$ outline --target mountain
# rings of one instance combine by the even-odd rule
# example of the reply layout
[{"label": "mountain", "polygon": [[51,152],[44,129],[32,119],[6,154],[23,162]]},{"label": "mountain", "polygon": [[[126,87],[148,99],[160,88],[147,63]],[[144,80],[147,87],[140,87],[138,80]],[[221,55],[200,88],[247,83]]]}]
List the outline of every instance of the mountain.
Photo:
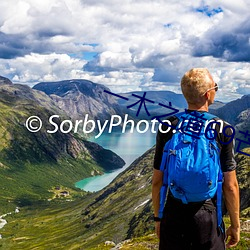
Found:
[{"label": "mountain", "polygon": [[[235,134],[234,138],[236,139],[236,145],[235,149],[237,150],[239,142],[239,149],[250,147],[250,143],[247,141],[247,137],[243,134],[250,130],[250,95],[245,95],[241,97],[241,98],[228,103],[222,107],[216,110],[213,110],[212,113],[223,119],[231,124],[235,129]],[[244,141],[245,142],[240,142],[240,140]]]},{"label": "mountain", "polygon": [[[6,249],[25,249],[29,250],[39,247],[38,249],[88,249],[94,250],[111,249],[112,247],[105,246],[105,241],[112,241],[116,244],[124,245],[124,249],[156,249],[149,244],[157,245],[157,241],[156,236],[150,236],[149,242],[141,244],[147,239],[143,236],[154,232],[154,227],[151,194],[152,168],[153,162],[154,148],[152,148],[136,160],[108,186],[99,192],[87,194],[83,197],[74,201],[57,203],[43,204],[39,206],[34,206],[33,209],[24,208],[18,215],[12,215],[9,219],[9,223],[4,227],[2,243]],[[249,207],[250,194],[249,193],[249,158],[239,154],[237,157],[238,167],[238,174],[241,191],[241,210]],[[241,236],[240,249],[246,249],[247,241],[249,237],[249,229],[245,230]],[[250,154],[250,148],[244,151]],[[134,237],[143,237],[138,239],[133,240]],[[228,218],[225,219],[228,227]]]},{"label": "mountain", "polygon": [[[127,113],[135,118],[139,105],[139,103],[131,108],[126,107],[135,103],[140,100],[139,97],[132,96],[133,94],[138,96],[143,97],[144,93],[146,93],[145,97],[154,103],[148,101],[144,102],[147,109],[151,116],[150,118],[145,110],[145,107],[142,108],[137,118],[142,119],[151,119],[153,116],[166,114],[166,117],[169,116],[168,114],[173,111],[171,108],[164,107],[158,104],[162,104],[166,106],[170,106],[180,111],[184,111],[187,107],[186,100],[182,94],[177,94],[171,91],[149,91],[145,92],[141,91],[137,91],[133,92],[125,93],[120,94],[120,95],[129,99],[128,101],[121,99],[117,98],[117,102],[122,106],[126,113]],[[224,106],[224,103],[216,101],[210,106],[210,110],[215,110]]]},{"label": "mountain", "polygon": [[[74,79],[72,80],[67,80],[56,82],[40,82],[32,88],[34,89],[42,91],[51,97],[58,107],[66,112],[68,116],[76,120],[83,117],[87,114],[89,115],[89,119],[104,121],[110,119],[111,115],[118,115],[123,116],[124,114],[128,114],[136,120],[143,119],[150,119],[154,116],[158,115],[169,114],[172,110],[158,104],[162,104],[168,106],[171,101],[171,106],[178,110],[183,111],[187,106],[185,99],[182,94],[177,94],[170,91],[146,91],[148,92],[139,91],[117,94],[128,99],[128,101],[110,94],[104,92],[104,90],[111,92],[108,88],[103,85],[94,83],[88,80]],[[126,107],[140,100],[138,97],[133,96],[133,94],[142,97],[145,92],[146,94],[146,98],[154,102],[154,103],[146,101],[145,105],[151,117],[148,116],[143,106],[138,116],[135,116],[139,107],[139,103],[131,108]],[[216,102],[211,106],[211,110],[215,110],[224,105],[222,102]]]},{"label": "mountain", "polygon": [[239,123],[239,117],[240,113],[250,108],[250,93],[249,95],[245,95],[243,96],[239,99],[232,101],[228,103],[222,107],[214,111],[213,113],[219,117],[225,120],[234,126],[235,125],[238,123]]},{"label": "mountain", "polygon": [[[85,140],[80,134],[64,133],[59,130],[55,133],[48,133],[47,130],[53,130],[54,126],[49,121],[49,117],[56,114],[60,117],[54,120],[55,124],[60,125],[64,119],[69,119],[67,115],[57,107],[52,99],[44,93],[30,88],[24,85],[12,84],[0,84],[0,179],[1,187],[4,191],[0,199],[0,211],[7,210],[9,206],[13,206],[25,204],[30,204],[39,200],[49,198],[53,195],[49,191],[55,186],[62,186],[74,189],[74,183],[84,178],[122,167],[125,163],[120,157],[109,150],[107,150],[96,144]],[[39,132],[35,133],[30,132],[26,127],[26,120],[31,116],[38,116],[44,124]],[[32,125],[37,126],[36,121]]]},{"label": "mountain", "polygon": [[[169,91],[149,91],[145,92],[141,91],[137,91],[133,92],[118,94],[128,99],[127,101],[119,98],[116,99],[120,106],[122,106],[124,111],[132,117],[137,120],[150,119],[157,115],[162,115],[167,114],[166,117],[170,115],[167,115],[174,110],[169,109],[158,104],[160,103],[166,106],[170,106],[178,110],[183,110],[186,106],[186,102],[183,95],[179,94]],[[127,106],[132,105],[141,100],[142,99],[138,97],[143,97],[145,93],[146,102],[142,106],[138,116],[136,116],[139,107],[139,103],[131,107],[127,108]],[[150,115],[150,117],[146,112],[146,108]],[[171,102],[171,104],[168,103]],[[138,95],[136,96],[133,95]]]},{"label": "mountain", "polygon": [[[30,133],[24,128],[25,119],[31,115],[38,115],[43,121],[47,121],[51,114],[60,114],[59,124],[64,117],[68,119],[67,115],[56,106],[53,100],[44,93],[16,85],[12,87],[4,85],[2,96],[0,93],[0,117],[0,135],[0,181],[4,191],[0,203],[2,208],[5,204],[9,210],[7,199],[13,204],[21,204],[20,213],[13,213],[7,217],[8,223],[1,231],[2,237],[0,245],[5,249],[59,249],[111,249],[104,245],[104,241],[112,241],[116,243],[153,232],[154,228],[151,194],[152,171],[154,148],[149,150],[131,164],[129,168],[115,178],[109,185],[99,192],[89,193],[81,193],[73,189],[72,184],[79,176],[84,178],[93,171],[97,173],[103,171],[103,166],[99,166],[105,159],[105,151],[100,154],[95,150],[97,146],[84,141],[82,137],[69,134],[48,135],[45,130],[51,127],[46,122],[39,133]],[[249,209],[249,157],[239,153],[236,158],[238,165],[238,174],[241,191],[241,210]],[[74,195],[68,199],[57,197],[49,201],[44,198],[52,197],[51,190],[58,197],[58,185],[60,190],[70,190]],[[243,124],[248,123],[248,107],[238,112],[238,121]],[[137,245],[133,248],[128,241],[127,249],[148,249]],[[249,238],[249,234],[242,234],[242,238]],[[250,149],[244,149],[244,152],[250,154]],[[98,164],[96,157],[100,156]],[[92,149],[95,153],[90,153]],[[42,202],[38,203],[39,198]]]},{"label": "mountain", "polygon": [[0,76],[0,85],[3,84],[13,84],[9,79],[4,77]]},{"label": "mountain", "polygon": [[223,106],[226,104],[220,101],[214,101],[214,103],[213,104],[209,106],[209,112],[213,112],[213,110],[216,110],[223,107]]},{"label": "mountain", "polygon": [[[246,155],[238,153],[236,156],[237,168],[237,177],[239,182],[240,190],[240,194],[241,200],[240,204],[241,206],[241,210],[248,208],[248,211],[247,216],[250,217],[250,188],[249,190],[250,184],[250,157]],[[244,149],[243,152],[248,154],[249,156],[250,154],[250,147]]]},{"label": "mountain", "polygon": [[74,79],[72,80],[68,80],[56,82],[43,82],[39,83],[32,88],[36,90],[42,91],[51,97],[53,101],[57,104],[57,106],[68,114],[68,116],[74,119],[83,119],[86,114],[88,114],[90,119],[98,120],[103,121],[107,119],[110,119],[111,115],[117,114],[118,115],[123,114],[120,107],[116,102],[116,100],[113,96],[106,93],[105,94],[104,90],[110,90],[103,85],[94,83],[87,80]]},{"label": "mountain", "polygon": [[[174,108],[175,107],[176,107],[184,109],[186,106],[186,101],[183,95],[181,94],[177,94],[171,91],[147,91],[146,94],[146,98],[150,99],[150,100],[155,102],[155,104],[151,104],[146,102],[146,105],[154,106],[154,109],[160,108],[156,106],[159,103],[167,105],[171,102]],[[134,91],[136,92],[123,93],[122,96],[132,99],[134,100],[129,100],[129,103],[126,104],[129,105],[134,102],[139,100],[139,99],[131,95],[134,94],[142,97],[145,92],[141,91]],[[119,103],[123,102],[124,104],[124,101],[120,100],[119,99]]]}]

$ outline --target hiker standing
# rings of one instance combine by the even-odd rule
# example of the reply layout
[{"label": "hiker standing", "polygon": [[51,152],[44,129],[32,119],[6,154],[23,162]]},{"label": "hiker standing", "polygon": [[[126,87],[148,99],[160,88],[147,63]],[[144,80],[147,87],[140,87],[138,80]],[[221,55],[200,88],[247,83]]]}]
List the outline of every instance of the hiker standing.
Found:
[{"label": "hiker standing", "polygon": [[[171,123],[171,129],[168,133],[158,132],[157,137],[152,184],[152,194],[156,234],[160,240],[159,249],[164,250],[210,249],[219,250],[236,246],[239,241],[240,235],[239,208],[239,189],[236,177],[236,163],[234,157],[234,134],[228,123],[208,113],[208,106],[213,103],[218,86],[213,80],[208,70],[201,68],[195,68],[185,73],[181,81],[181,88],[188,105],[187,110],[168,119]],[[231,223],[230,227],[225,232],[221,212],[221,206],[222,192]],[[165,126],[167,132],[167,125],[163,125],[163,131]],[[208,126],[207,130],[204,124]]]}]

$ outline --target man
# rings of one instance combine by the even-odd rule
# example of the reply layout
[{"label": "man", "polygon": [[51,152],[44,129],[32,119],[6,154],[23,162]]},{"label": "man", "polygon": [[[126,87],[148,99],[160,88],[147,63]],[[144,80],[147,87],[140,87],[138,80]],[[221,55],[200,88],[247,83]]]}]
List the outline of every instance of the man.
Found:
[{"label": "man", "polygon": [[[217,225],[216,202],[216,197],[202,202],[192,202],[184,205],[181,200],[174,198],[170,191],[168,192],[167,201],[165,205],[163,218],[160,221],[159,216],[160,191],[163,181],[163,173],[160,168],[164,145],[173,136],[172,127],[169,132],[164,134],[158,131],[154,163],[154,169],[152,183],[152,196],[154,209],[155,227],[156,233],[160,241],[159,250],[172,250],[203,249],[218,250],[225,249],[225,239],[227,242],[226,247],[229,248],[237,245],[239,241],[240,235],[239,208],[239,189],[236,177],[236,165],[233,154],[234,142],[224,144],[219,142],[229,142],[230,136],[232,132],[230,128],[225,128],[224,133],[219,133],[220,126],[216,125],[216,131],[218,131],[218,135],[216,139],[220,147],[220,160],[224,178],[223,187],[223,193],[225,202],[230,218],[231,224],[225,234]],[[188,112],[196,111],[200,113],[208,112],[208,106],[214,102],[215,94],[218,89],[217,84],[213,81],[212,77],[207,69],[199,68],[195,68],[185,73],[181,81],[181,88],[188,105]],[[168,119],[175,126],[178,122],[178,118],[173,116]],[[229,124],[223,121],[223,128]]]}]

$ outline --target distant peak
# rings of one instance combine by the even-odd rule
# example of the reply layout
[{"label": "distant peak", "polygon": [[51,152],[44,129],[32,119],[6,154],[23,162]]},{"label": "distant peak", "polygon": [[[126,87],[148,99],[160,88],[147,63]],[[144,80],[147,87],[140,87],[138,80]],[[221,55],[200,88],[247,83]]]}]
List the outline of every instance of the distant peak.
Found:
[{"label": "distant peak", "polygon": [[53,82],[41,82],[32,87],[34,88],[33,89],[39,90],[44,92],[49,95],[54,94],[62,97],[69,93],[80,92],[88,96],[95,96],[94,92],[96,89],[100,89],[100,91],[107,88],[104,85],[91,82],[91,81],[83,79],[71,79],[69,80],[65,80]]},{"label": "distant peak", "polygon": [[13,84],[8,78],[1,76],[0,77],[0,84]]}]

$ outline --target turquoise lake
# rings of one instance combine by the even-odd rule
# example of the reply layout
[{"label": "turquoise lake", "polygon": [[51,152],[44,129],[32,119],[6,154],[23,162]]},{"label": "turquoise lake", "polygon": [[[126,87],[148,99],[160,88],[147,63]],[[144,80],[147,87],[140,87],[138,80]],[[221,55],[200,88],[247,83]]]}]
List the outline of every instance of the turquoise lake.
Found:
[{"label": "turquoise lake", "polygon": [[123,158],[126,163],[124,167],[120,169],[114,171],[110,173],[106,173],[100,176],[96,176],[88,178],[81,180],[75,184],[76,187],[84,190],[92,192],[100,190],[109,184],[118,174],[122,172],[136,159],[149,149],[155,144],[156,133],[152,133],[149,129],[146,133],[139,133],[135,130],[132,134],[129,131],[124,133],[118,132],[106,133],[102,135],[96,139],[94,137],[89,139],[89,140],[99,144],[103,147],[111,150],[117,154],[122,158]]}]

